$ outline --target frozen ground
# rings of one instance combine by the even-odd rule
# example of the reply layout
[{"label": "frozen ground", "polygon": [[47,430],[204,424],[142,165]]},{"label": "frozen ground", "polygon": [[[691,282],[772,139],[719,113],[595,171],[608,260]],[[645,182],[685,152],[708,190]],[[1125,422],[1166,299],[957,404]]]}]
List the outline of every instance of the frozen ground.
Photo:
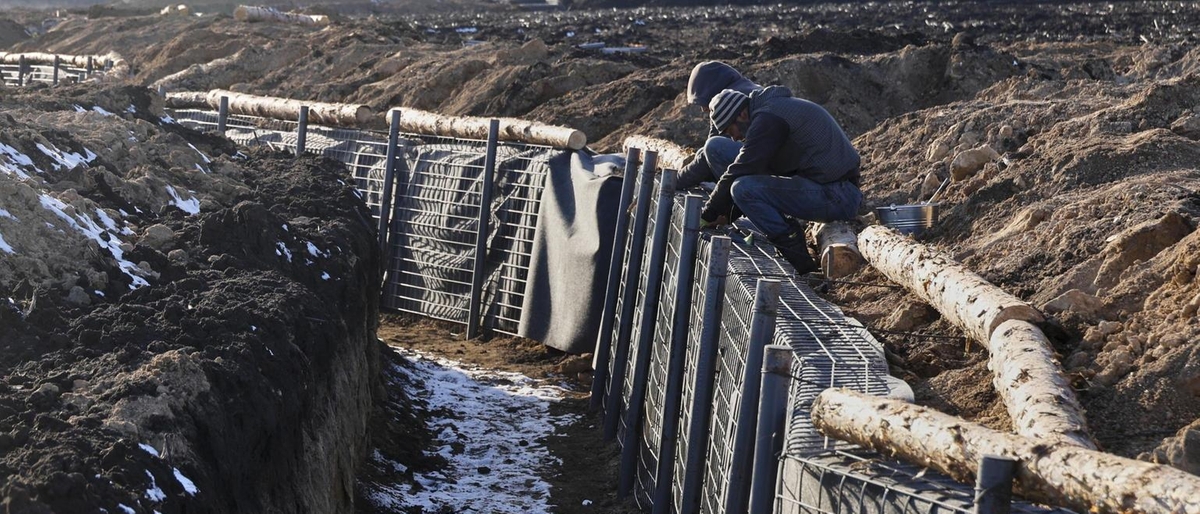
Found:
[{"label": "frozen ground", "polygon": [[[436,436],[432,450],[448,461],[445,468],[431,473],[414,475],[416,485],[375,486],[369,497],[381,510],[412,512],[483,512],[499,514],[535,514],[551,512],[550,487],[543,474],[558,463],[544,444],[546,438],[576,419],[570,415],[555,416],[550,413],[550,404],[563,398],[564,389],[555,385],[545,385],[518,373],[489,370],[398,347],[397,352],[413,362],[411,369],[396,367],[392,370],[426,386],[415,397],[430,412],[429,423]],[[403,464],[387,461],[378,451],[373,456],[377,464],[393,467],[397,473],[404,474],[407,470]]]}]

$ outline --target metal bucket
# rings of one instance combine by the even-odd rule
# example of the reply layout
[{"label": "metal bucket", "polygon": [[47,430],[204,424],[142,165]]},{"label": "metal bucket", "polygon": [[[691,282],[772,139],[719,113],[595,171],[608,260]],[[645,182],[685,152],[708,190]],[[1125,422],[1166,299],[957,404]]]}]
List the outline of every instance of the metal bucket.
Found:
[{"label": "metal bucket", "polygon": [[916,235],[931,227],[937,219],[937,204],[931,203],[922,204],[894,205],[883,207],[876,207],[875,212],[878,220],[884,225],[895,229],[904,234]]}]

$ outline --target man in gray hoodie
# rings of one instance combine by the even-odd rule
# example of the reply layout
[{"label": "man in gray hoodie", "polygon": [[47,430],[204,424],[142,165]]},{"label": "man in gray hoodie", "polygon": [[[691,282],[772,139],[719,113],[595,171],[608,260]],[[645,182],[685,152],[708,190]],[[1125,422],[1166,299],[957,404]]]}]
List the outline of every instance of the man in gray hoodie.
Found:
[{"label": "man in gray hoodie", "polygon": [[825,222],[854,219],[862,201],[859,185],[860,156],[840,126],[824,108],[810,101],[793,97],[787,87],[773,86],[746,94],[732,89],[722,90],[710,100],[709,108],[713,129],[729,137],[738,148],[732,153],[720,143],[721,148],[711,148],[706,143],[704,163],[698,159],[681,169],[678,185],[681,189],[716,179],[717,185],[701,214],[705,225],[727,223],[744,214],[761,229],[783,257],[801,274],[819,269],[809,253],[804,234],[804,220]]}]

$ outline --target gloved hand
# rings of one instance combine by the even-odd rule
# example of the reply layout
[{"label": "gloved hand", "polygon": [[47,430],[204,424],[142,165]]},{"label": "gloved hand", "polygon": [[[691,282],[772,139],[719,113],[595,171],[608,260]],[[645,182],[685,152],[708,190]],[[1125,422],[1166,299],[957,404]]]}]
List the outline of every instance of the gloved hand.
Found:
[{"label": "gloved hand", "polygon": [[710,222],[701,218],[699,226],[699,229],[703,230],[709,228],[714,228],[718,227],[722,225],[728,224],[728,219],[725,215],[720,215],[714,220]]}]

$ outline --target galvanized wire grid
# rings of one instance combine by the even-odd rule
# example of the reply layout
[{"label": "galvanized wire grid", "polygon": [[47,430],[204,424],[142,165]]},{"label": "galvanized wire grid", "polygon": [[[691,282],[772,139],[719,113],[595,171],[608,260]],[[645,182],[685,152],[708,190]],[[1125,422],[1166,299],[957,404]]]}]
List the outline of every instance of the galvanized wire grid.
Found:
[{"label": "galvanized wire grid", "polygon": [[645,396],[644,415],[639,453],[635,500],[643,509],[652,506],[659,462],[662,457],[660,448],[665,420],[664,395],[652,393],[667,391],[668,371],[671,351],[672,327],[674,321],[678,275],[684,236],[684,195],[674,196],[673,211],[666,248],[655,333],[648,376],[647,392]]},{"label": "galvanized wire grid", "polygon": [[699,350],[703,319],[708,314],[704,312],[707,292],[703,278],[707,276],[709,271],[708,259],[711,234],[702,232],[698,240],[695,277],[690,309],[693,322],[689,325],[680,412],[680,419],[672,481],[672,512],[679,513],[683,503],[683,490],[687,467],[687,456],[691,445],[697,442],[701,434],[693,434],[690,429],[692,421],[697,414],[693,409],[698,394],[695,388],[700,357]]},{"label": "galvanized wire grid", "polygon": [[734,442],[739,411],[742,407],[742,381],[745,370],[754,297],[758,277],[752,274],[753,266],[745,255],[739,255],[736,241],[729,260],[729,278],[726,285],[724,308],[721,325],[709,437],[709,448],[705,465],[703,493],[700,503],[700,513],[723,514],[734,457]]},{"label": "galvanized wire grid", "polygon": [[[604,389],[610,394],[616,392],[614,381],[618,379],[616,371],[619,367],[628,370],[628,363],[634,362],[632,353],[622,362],[618,361],[618,348],[621,344],[620,332],[627,329],[632,335],[636,333],[635,321],[638,317],[638,312],[633,312],[628,320],[622,317],[626,303],[625,298],[630,287],[634,288],[638,294],[643,288],[639,287],[641,279],[640,274],[632,284],[627,279],[627,271],[631,265],[634,249],[639,243],[644,244],[648,242],[653,230],[647,230],[644,238],[640,242],[636,240],[634,232],[635,220],[631,220],[628,234],[626,238],[623,258],[624,266],[623,271],[620,275],[616,298],[616,305],[614,313],[613,333],[611,343],[611,357],[608,363],[608,383]],[[635,211],[636,203],[643,200],[638,196],[641,189],[643,173],[637,173],[635,179],[633,205],[629,208],[631,213]],[[605,412],[606,417],[619,416],[627,403],[617,403],[615,412]],[[649,211],[651,223],[655,212],[652,204]],[[648,243],[642,250],[648,252]],[[635,310],[639,302],[634,300]],[[643,269],[646,262],[642,262]]]},{"label": "galvanized wire grid", "polygon": [[[789,396],[789,413],[785,451],[793,455],[822,450],[831,443],[812,426],[810,416],[811,404],[819,393],[828,387],[846,387],[861,392],[882,396],[888,393],[888,369],[882,346],[861,324],[845,315],[838,307],[819,297],[806,282],[796,279],[792,267],[773,255],[774,249],[768,246],[738,245],[732,252],[746,258],[740,261],[749,264],[752,268],[746,271],[738,270],[731,273],[779,278],[785,285],[781,290],[774,343],[790,346],[795,354]],[[839,443],[843,448],[850,445]]]},{"label": "galvanized wire grid", "polygon": [[[630,401],[633,395],[634,384],[632,378],[639,348],[637,342],[641,336],[642,328],[639,323],[641,319],[643,310],[647,308],[647,303],[646,291],[652,266],[650,256],[653,251],[653,247],[651,243],[657,222],[657,209],[660,196],[657,193],[661,175],[656,174],[653,179],[653,192],[650,196],[649,203],[649,215],[647,219],[646,243],[643,249],[642,265],[638,277],[638,283],[633,285],[636,289],[635,303],[633,315],[629,320],[616,320],[622,323],[626,322],[630,323],[632,328],[630,332],[628,357],[625,362],[626,374],[620,390],[621,397],[622,413],[630,405]],[[621,415],[618,427],[618,441],[624,441],[627,430],[636,430],[635,426],[627,426],[625,416]],[[657,301],[656,297],[650,301]]]},{"label": "galvanized wire grid", "polygon": [[[875,453],[860,451],[829,451],[802,457],[788,454],[783,457],[776,489],[775,514],[970,514],[973,510],[973,490],[937,472],[885,459]],[[1023,514],[1066,514],[1072,511],[1045,507],[1022,502],[1013,502],[1011,512]]]},{"label": "galvanized wire grid", "polygon": [[[395,169],[389,250],[392,258],[384,286],[383,307],[466,324],[472,282],[486,141],[408,134],[402,134],[399,143],[406,164]],[[537,145],[500,143],[497,148],[497,163],[494,177],[483,294],[483,321],[486,327],[512,335],[517,333],[532,252],[541,194],[553,149]],[[304,152],[324,156],[344,163],[354,176],[355,185],[377,221],[380,215],[389,135],[382,132],[308,125]],[[226,136],[244,146],[265,146],[278,151],[295,151],[298,141],[296,122],[230,114],[226,121]],[[212,132],[218,125],[218,113],[204,110],[174,110],[173,115],[183,126]]]},{"label": "galvanized wire grid", "polygon": [[[27,64],[24,79],[27,86],[34,82],[52,84],[54,80],[54,65],[36,64]],[[87,69],[61,64],[59,68],[59,82],[71,80],[80,82],[87,79],[88,75]],[[0,65],[0,76],[6,86],[17,86],[20,80],[19,65],[15,64]]]}]

